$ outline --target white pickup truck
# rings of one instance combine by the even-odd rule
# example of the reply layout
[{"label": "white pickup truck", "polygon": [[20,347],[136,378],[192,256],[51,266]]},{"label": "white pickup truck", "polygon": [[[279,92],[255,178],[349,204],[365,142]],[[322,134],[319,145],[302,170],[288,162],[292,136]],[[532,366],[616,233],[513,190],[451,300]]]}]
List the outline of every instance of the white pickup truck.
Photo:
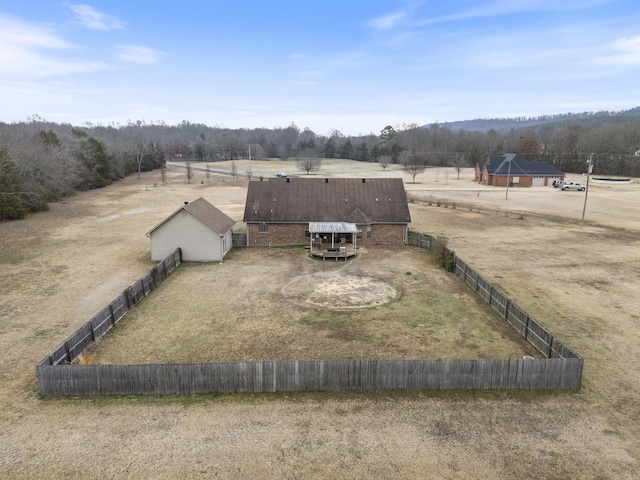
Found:
[{"label": "white pickup truck", "polygon": [[586,187],[583,185],[579,183],[573,182],[569,182],[571,183],[567,183],[563,184],[561,188],[563,191],[570,190],[585,191]]}]

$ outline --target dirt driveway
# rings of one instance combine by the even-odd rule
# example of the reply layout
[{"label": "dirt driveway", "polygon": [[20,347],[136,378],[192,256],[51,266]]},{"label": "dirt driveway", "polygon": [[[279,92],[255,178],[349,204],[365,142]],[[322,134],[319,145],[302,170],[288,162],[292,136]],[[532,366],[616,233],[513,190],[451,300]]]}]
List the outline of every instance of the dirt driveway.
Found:
[{"label": "dirt driveway", "polygon": [[[246,180],[213,176],[210,183],[186,184],[182,171],[171,170],[168,185],[161,186],[158,172],[128,179],[104,189],[82,193],[24,221],[0,224],[0,345],[6,362],[0,373],[0,471],[3,478],[357,478],[640,479],[640,273],[639,185],[590,188],[585,226],[578,226],[582,206],[580,193],[537,189],[510,189],[507,201],[503,192],[475,185],[466,177],[453,185],[453,174],[420,177],[406,188],[418,198],[410,205],[414,229],[447,237],[451,248],[585,357],[583,389],[575,393],[483,392],[385,392],[381,393],[112,398],[42,400],[37,394],[34,365],[53,347],[150,268],[147,231],[184,202],[202,196],[237,220],[242,217]],[[320,173],[328,175],[382,175],[378,165],[328,162]],[[266,167],[285,171],[285,165],[270,161]],[[403,176],[394,170],[384,175]]]}]

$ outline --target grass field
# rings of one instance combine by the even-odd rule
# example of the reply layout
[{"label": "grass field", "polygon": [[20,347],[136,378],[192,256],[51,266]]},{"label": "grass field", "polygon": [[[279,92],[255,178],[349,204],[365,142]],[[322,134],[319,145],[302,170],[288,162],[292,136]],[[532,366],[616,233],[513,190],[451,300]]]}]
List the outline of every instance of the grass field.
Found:
[{"label": "grass field", "polygon": [[[343,394],[249,395],[41,399],[36,388],[35,363],[151,267],[148,240],[144,234],[184,202],[202,196],[235,219],[241,219],[247,180],[214,175],[207,183],[200,171],[190,185],[180,167],[170,168],[167,185],[162,185],[158,171],[130,178],[106,188],[77,195],[23,221],[0,224],[0,346],[6,362],[0,373],[0,478],[347,478],[636,479],[640,470],[640,330],[640,284],[637,271],[640,260],[640,184],[613,186],[592,184],[584,226],[579,226],[584,194],[558,191],[552,188],[510,189],[507,201],[504,190],[476,185],[467,171],[458,180],[452,171],[426,172],[404,186],[415,197],[410,206],[413,230],[448,237],[449,247],[585,358],[583,388],[578,392],[376,392]],[[315,307],[300,313],[291,327],[323,336],[343,327],[338,312]],[[377,165],[327,161],[319,175],[392,176],[408,177],[395,168],[385,172]],[[252,171],[296,173],[287,162],[255,162]],[[413,274],[398,277],[409,282],[419,269],[405,267]],[[297,285],[291,296],[301,296],[305,285]],[[189,275],[181,274],[171,281],[187,280]],[[392,277],[386,283],[398,287]]]},{"label": "grass field", "polygon": [[310,259],[305,249],[249,249],[234,251],[220,264],[185,264],[102,341],[96,351],[93,363],[188,363],[293,359],[410,358],[520,358],[524,355],[536,355],[536,350],[458,279],[434,264],[433,257],[415,247],[362,249],[357,258],[345,263]]}]

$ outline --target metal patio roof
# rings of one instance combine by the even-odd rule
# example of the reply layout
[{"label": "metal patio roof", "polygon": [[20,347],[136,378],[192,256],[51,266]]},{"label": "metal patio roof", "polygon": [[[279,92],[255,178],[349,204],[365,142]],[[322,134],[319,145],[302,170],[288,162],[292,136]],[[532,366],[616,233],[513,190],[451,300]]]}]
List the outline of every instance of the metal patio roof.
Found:
[{"label": "metal patio roof", "polygon": [[352,223],[342,222],[309,222],[309,233],[357,233],[358,229],[356,225]]}]

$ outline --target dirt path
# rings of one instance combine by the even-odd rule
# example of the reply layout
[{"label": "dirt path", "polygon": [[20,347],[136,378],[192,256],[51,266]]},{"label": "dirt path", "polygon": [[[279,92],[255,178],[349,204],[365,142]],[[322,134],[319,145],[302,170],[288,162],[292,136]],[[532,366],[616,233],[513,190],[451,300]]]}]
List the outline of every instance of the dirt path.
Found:
[{"label": "dirt path", "polygon": [[[640,235],[637,186],[590,191],[587,223],[581,228],[578,223],[581,204],[575,192],[511,189],[506,203],[499,192],[479,187],[463,180],[461,190],[443,192],[433,177],[418,177],[417,193],[426,203],[411,203],[414,230],[448,236],[450,247],[585,357],[584,388],[578,393],[482,393],[450,392],[275,395],[41,400],[36,393],[35,365],[45,354],[150,267],[147,231],[184,201],[203,196],[236,220],[242,217],[246,181],[217,178],[210,183],[185,184],[181,172],[172,171],[169,185],[153,187],[160,177],[154,172],[137,181],[134,177],[101,190],[82,193],[24,221],[0,224],[0,345],[6,362],[0,372],[0,476],[4,478],[448,478],[531,478],[635,479],[640,471],[640,335],[638,329],[640,306]],[[380,175],[378,165],[327,164],[325,174]],[[449,201],[474,200],[476,208],[426,205],[431,196]],[[273,161],[273,171],[287,170]]]}]

